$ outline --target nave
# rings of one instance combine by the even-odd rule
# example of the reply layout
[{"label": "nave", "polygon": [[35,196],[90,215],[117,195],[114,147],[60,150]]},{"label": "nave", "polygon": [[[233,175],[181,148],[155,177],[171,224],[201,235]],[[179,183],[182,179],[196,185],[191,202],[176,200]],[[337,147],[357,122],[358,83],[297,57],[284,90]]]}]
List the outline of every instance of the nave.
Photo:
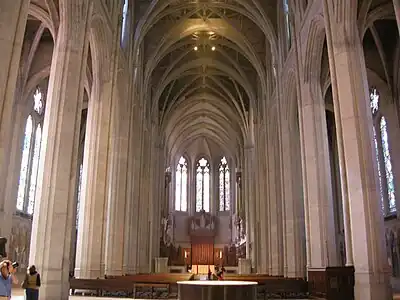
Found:
[{"label": "nave", "polygon": [[44,279],[40,294],[47,300],[67,300],[72,278],[82,280],[141,274],[204,274],[213,266],[224,266],[231,275],[262,274],[309,284],[311,294],[326,295],[326,283],[334,279],[355,283],[350,290],[356,300],[390,300],[400,275],[400,90],[399,0],[28,0],[0,0],[0,176],[0,237],[5,237],[7,256],[21,265],[20,277],[30,264],[35,264]]}]

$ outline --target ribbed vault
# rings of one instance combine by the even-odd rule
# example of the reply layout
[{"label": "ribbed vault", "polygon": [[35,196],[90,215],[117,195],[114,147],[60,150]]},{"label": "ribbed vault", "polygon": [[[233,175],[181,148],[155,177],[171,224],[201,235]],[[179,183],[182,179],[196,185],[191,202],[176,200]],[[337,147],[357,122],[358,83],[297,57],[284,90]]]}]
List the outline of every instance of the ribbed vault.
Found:
[{"label": "ribbed vault", "polygon": [[226,152],[230,151],[234,158],[248,138],[251,119],[258,101],[267,95],[266,72],[266,59],[275,53],[275,34],[262,6],[256,1],[237,0],[213,1],[183,1],[152,1],[138,24],[135,35],[136,47],[135,54],[140,48],[145,61],[143,78],[147,105],[152,118],[158,120],[170,157],[183,152],[195,139],[206,138],[219,145]]}]

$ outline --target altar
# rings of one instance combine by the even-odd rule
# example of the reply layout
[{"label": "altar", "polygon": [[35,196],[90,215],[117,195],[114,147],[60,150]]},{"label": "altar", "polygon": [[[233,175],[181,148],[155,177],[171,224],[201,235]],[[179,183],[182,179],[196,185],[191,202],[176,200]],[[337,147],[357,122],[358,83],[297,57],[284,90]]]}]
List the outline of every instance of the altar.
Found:
[{"label": "altar", "polygon": [[245,281],[212,281],[208,280],[206,281],[178,281],[178,300],[240,300],[244,299],[249,300],[256,300],[257,294],[257,282]]}]

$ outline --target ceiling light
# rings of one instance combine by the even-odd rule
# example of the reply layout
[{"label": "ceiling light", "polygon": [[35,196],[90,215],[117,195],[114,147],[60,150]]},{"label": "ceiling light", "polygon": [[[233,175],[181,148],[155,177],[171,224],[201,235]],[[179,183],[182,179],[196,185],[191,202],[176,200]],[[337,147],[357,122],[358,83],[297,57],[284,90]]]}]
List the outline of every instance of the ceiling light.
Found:
[{"label": "ceiling light", "polygon": [[211,50],[214,51],[215,51],[216,47],[215,49],[215,46],[212,46]]},{"label": "ceiling light", "polygon": [[198,47],[196,45],[194,48],[194,51],[197,51],[198,49]]}]

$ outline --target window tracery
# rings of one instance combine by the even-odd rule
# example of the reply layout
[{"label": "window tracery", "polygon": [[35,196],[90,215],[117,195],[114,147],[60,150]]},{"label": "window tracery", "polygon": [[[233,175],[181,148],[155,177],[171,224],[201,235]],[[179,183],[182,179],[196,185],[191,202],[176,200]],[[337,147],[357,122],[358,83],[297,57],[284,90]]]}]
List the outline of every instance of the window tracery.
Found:
[{"label": "window tracery", "polygon": [[220,162],[219,167],[219,210],[222,211],[229,211],[230,209],[230,170],[227,161],[225,157],[223,157]]},{"label": "window tracery", "polygon": [[209,212],[210,210],[210,166],[208,160],[204,158],[199,159],[197,163],[196,172],[196,212],[204,211]]},{"label": "window tracery", "polygon": [[187,163],[186,159],[182,156],[179,160],[179,161],[176,168],[176,176],[175,181],[176,179],[175,188],[175,210],[178,211],[187,211],[187,200],[188,172]]},{"label": "window tracery", "polygon": [[38,86],[32,98],[33,103],[31,112],[27,118],[26,123],[22,148],[22,154],[18,188],[16,206],[17,211],[31,216],[34,212],[34,208],[36,192],[40,152],[42,137],[42,127],[44,108],[43,94]]},{"label": "window tracery", "polygon": [[394,180],[388,135],[387,123],[385,117],[381,114],[379,104],[380,106],[380,96],[376,88],[372,88],[370,91],[370,102],[371,112],[373,116],[373,126],[374,142],[376,153],[376,157],[378,169],[378,180],[382,210],[384,214],[396,213],[396,202]]}]

